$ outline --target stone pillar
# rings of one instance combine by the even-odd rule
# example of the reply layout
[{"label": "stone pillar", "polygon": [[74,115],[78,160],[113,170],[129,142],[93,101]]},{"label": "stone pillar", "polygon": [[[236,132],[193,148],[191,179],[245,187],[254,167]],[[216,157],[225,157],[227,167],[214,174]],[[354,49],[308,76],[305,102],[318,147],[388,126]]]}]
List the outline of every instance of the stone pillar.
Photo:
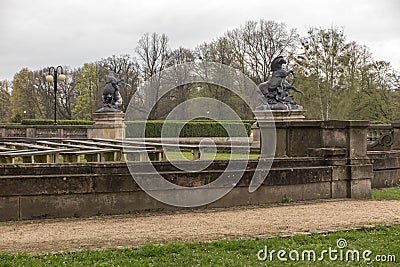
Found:
[{"label": "stone pillar", "polygon": [[367,198],[371,196],[371,181],[373,177],[373,166],[370,160],[367,155],[367,129],[369,125],[369,121],[349,121],[348,136],[348,153],[347,155],[349,159],[348,162],[350,169],[350,175],[351,179],[350,184],[350,198]]},{"label": "stone pillar", "polygon": [[[347,151],[345,155],[346,161],[344,167],[346,170],[347,181],[348,185],[347,192],[347,197],[352,198],[366,198],[371,196],[371,180],[373,176],[373,166],[367,155],[367,129],[369,125],[369,121],[348,121],[324,121],[322,128],[322,138],[324,147],[331,148],[343,148]],[[343,179],[338,179],[343,181]]]},{"label": "stone pillar", "polygon": [[[274,110],[272,111],[258,110],[253,111],[253,112],[257,121],[252,127],[253,131],[253,141],[259,141],[261,149],[260,152],[260,158],[283,157],[287,156],[288,146],[287,138],[288,136],[286,124],[293,121],[301,121],[305,119],[305,110]],[[276,145],[271,138],[272,134],[276,136]],[[275,147],[275,153],[273,154],[270,152],[274,151],[274,145]]]},{"label": "stone pillar", "polygon": [[32,126],[30,128],[29,125],[26,129],[26,137],[31,138],[36,138],[36,128]]},{"label": "stone pillar", "polygon": [[[371,196],[371,180],[373,176],[373,166],[367,155],[367,130],[369,125],[369,121],[355,121],[347,120],[337,121],[305,120],[300,113],[291,115],[289,111],[254,111],[260,131],[261,147],[260,158],[285,157],[305,157],[309,156],[316,157],[323,159],[326,165],[331,166],[332,174],[331,189],[332,197],[366,198]],[[271,152],[274,148],[275,143],[270,142],[272,130],[276,132],[276,148],[274,156]],[[395,127],[394,132],[400,136],[400,123],[397,132]],[[400,139],[396,144],[400,146]]]},{"label": "stone pillar", "polygon": [[324,121],[322,125],[322,129],[323,147],[347,148],[347,157],[352,160],[359,159],[365,159],[367,156],[367,129],[369,125],[369,121],[342,120],[340,121],[330,120],[332,121]]},{"label": "stone pillar", "polygon": [[392,150],[400,150],[400,122],[396,122],[391,124],[393,129],[393,143],[391,147]]},{"label": "stone pillar", "polygon": [[92,138],[116,139],[122,140],[125,136],[125,127],[123,122],[124,118],[124,112],[96,112],[92,114],[95,123],[91,133]]},{"label": "stone pillar", "polygon": [[257,120],[255,123],[253,123],[251,127],[252,131],[253,138],[251,142],[251,148],[260,149],[261,145],[260,140],[260,129],[258,125],[258,124]]}]

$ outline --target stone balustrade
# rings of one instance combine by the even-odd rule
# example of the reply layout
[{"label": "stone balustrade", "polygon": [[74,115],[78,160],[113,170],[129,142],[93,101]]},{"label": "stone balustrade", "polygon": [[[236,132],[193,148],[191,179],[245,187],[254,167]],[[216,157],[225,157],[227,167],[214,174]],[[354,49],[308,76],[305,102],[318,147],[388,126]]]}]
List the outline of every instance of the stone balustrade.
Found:
[{"label": "stone balustrade", "polygon": [[0,138],[18,137],[29,138],[87,138],[91,138],[93,126],[89,125],[0,125]]}]

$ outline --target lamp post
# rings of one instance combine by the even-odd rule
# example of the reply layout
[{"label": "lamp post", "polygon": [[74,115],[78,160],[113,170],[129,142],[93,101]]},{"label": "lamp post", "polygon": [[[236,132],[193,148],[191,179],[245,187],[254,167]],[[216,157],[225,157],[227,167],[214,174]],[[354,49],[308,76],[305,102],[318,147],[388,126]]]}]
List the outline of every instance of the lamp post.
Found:
[{"label": "lamp post", "polygon": [[[55,67],[50,67],[49,70],[48,75],[46,75],[46,81],[50,82],[54,82],[54,125],[57,125],[57,120],[56,116],[57,110],[57,83],[58,79],[61,81],[65,81],[66,77],[63,73],[63,68],[60,66]],[[60,73],[58,76],[58,71],[60,71]]]}]

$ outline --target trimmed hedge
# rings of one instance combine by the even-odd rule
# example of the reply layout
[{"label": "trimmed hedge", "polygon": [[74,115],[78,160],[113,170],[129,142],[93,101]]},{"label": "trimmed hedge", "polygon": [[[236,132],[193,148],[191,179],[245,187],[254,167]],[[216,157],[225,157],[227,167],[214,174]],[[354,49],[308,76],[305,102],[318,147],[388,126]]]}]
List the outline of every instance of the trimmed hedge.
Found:
[{"label": "trimmed hedge", "polygon": [[[52,125],[54,124],[54,120],[36,119],[25,119],[21,121],[21,125]],[[57,120],[57,125],[93,125],[94,123],[94,121],[81,120]]]},{"label": "trimmed hedge", "polygon": [[255,120],[242,120],[243,123],[250,124],[252,125],[253,124],[257,121]]},{"label": "trimmed hedge", "polygon": [[[251,126],[254,121],[246,121],[241,122],[235,121],[230,121],[218,122],[210,120],[204,121],[194,120],[189,122],[173,121],[167,121],[164,131],[170,129],[174,132],[174,129],[181,128],[179,135],[181,137],[229,137],[228,130],[231,134],[231,137],[235,137],[240,136],[242,125],[243,124],[245,128],[247,136],[250,136],[251,130]],[[154,137],[156,138],[161,137],[162,128],[165,122],[166,121],[154,120],[152,121],[126,121],[126,136],[130,138],[141,137],[140,129],[141,131],[145,124],[145,137]],[[163,137],[176,137],[176,134],[167,134]]]}]

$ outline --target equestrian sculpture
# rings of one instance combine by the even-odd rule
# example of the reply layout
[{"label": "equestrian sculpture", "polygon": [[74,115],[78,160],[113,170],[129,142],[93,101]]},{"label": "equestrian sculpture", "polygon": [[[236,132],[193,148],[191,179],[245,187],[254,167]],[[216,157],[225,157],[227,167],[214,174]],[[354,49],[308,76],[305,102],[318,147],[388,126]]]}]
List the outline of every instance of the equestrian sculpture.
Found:
[{"label": "equestrian sculpture", "polygon": [[257,110],[269,109],[274,110],[302,110],[303,108],[294,101],[293,97],[288,90],[292,90],[297,93],[304,95],[304,93],[291,84],[286,81],[286,77],[292,74],[294,79],[296,78],[293,70],[286,71],[282,66],[282,65],[287,63],[282,56],[278,56],[272,61],[271,66],[272,76],[267,82],[261,83],[258,87],[262,94],[260,98],[262,105],[255,108]]}]

